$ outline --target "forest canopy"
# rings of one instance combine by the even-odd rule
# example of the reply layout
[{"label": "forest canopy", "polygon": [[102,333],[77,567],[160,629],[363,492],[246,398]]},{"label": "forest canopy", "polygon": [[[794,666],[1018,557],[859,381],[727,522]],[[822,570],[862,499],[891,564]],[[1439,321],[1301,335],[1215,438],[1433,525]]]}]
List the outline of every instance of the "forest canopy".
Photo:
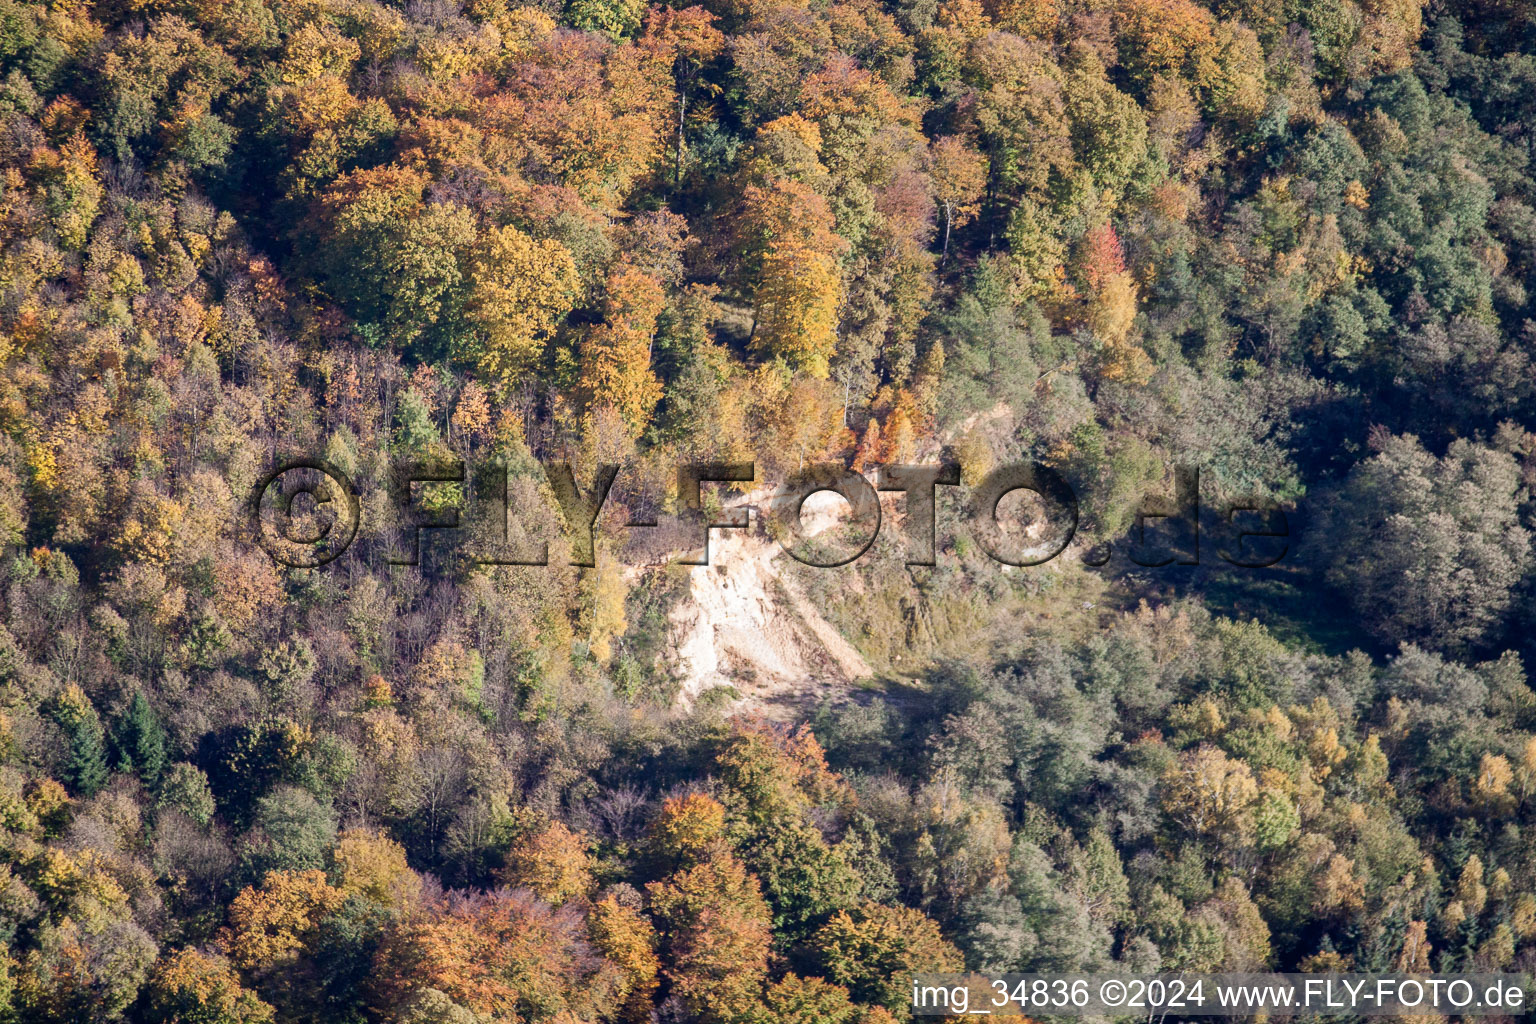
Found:
[{"label": "forest canopy", "polygon": [[[1536,609],[1536,309],[1536,8],[1521,0],[722,0],[680,8],[623,0],[0,0],[0,1021],[219,1024],[886,1024],[907,1020],[913,971],[1530,970],[1536,965],[1536,699],[1525,672]],[[698,520],[810,464],[878,470],[947,461],[970,489],[1000,465],[1036,463],[1070,480],[1082,507],[1077,545],[1053,566],[1011,571],[988,558],[945,499],[933,566],[905,564],[901,523],[889,523],[859,564],[825,571],[774,564],[762,605],[787,606],[831,647],[784,706],[687,682],[677,630],[710,619],[691,589],[727,570],[686,563]],[[1250,499],[1292,514],[1295,550],[1273,570],[1137,572],[1123,544],[1149,497],[1176,493],[1175,466],[1194,466],[1212,508]],[[357,539],[330,565],[284,566],[257,543],[246,502],[274,465],[320,458],[358,484]],[[477,564],[451,543],[399,565],[406,511],[474,521],[473,541],[544,553],[546,565]],[[550,465],[585,502],[607,466],[623,466],[591,534],[561,514]],[[494,472],[393,494],[394,466],[451,461]],[[758,477],[685,494],[676,466],[747,464]],[[523,510],[500,531],[484,504]]]}]

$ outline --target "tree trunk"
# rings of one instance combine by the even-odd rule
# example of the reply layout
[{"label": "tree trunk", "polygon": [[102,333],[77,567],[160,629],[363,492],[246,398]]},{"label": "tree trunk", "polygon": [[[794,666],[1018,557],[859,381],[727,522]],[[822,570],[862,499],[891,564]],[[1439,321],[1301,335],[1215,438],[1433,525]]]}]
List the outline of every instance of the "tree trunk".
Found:
[{"label": "tree trunk", "polygon": [[679,187],[681,178],[681,164],[683,157],[685,113],[686,105],[686,95],[679,88],[679,114],[676,134],[675,155],[674,188]]}]

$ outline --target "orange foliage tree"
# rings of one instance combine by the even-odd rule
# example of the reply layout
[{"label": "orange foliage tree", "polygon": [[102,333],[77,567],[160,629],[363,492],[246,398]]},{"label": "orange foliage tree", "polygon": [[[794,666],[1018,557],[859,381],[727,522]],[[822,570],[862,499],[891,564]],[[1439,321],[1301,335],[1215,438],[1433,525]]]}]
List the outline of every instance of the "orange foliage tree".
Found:
[{"label": "orange foliage tree", "polygon": [[612,405],[619,413],[633,436],[641,435],[662,395],[661,383],[651,368],[652,348],[657,322],[666,302],[662,287],[654,277],[626,266],[613,272],[607,279],[604,322],[590,333],[582,350],[581,381],[589,406]]},{"label": "orange foliage tree", "polygon": [[679,870],[664,880],[647,885],[652,909],[660,921],[666,952],[666,973],[675,991],[698,1017],[709,1024],[727,1024],[748,1019],[758,1005],[767,973],[771,934],[768,909],[756,880],[732,854],[723,852],[699,864]]},{"label": "orange foliage tree", "polygon": [[484,893],[457,893],[401,924],[387,935],[375,960],[375,998],[382,1007],[398,1007],[423,989],[435,989],[476,1014],[517,1020],[526,1015],[550,1016],[567,1011],[582,1020],[612,1014],[624,989],[622,969],[604,960],[591,958],[580,913],[573,908],[553,909],[528,893],[502,889]]},{"label": "orange foliage tree", "polygon": [[556,821],[514,843],[498,876],[503,883],[514,888],[527,888],[544,901],[557,905],[588,894],[595,884],[592,875],[593,862],[589,852],[590,838]]},{"label": "orange foliage tree", "polygon": [[836,343],[837,314],[842,298],[842,280],[838,260],[846,246],[833,229],[833,217],[825,200],[804,183],[781,178],[766,186],[751,185],[745,188],[741,229],[755,270],[750,284],[757,317],[754,327],[754,346],[767,354],[784,358],[789,364],[817,377],[827,377]]}]

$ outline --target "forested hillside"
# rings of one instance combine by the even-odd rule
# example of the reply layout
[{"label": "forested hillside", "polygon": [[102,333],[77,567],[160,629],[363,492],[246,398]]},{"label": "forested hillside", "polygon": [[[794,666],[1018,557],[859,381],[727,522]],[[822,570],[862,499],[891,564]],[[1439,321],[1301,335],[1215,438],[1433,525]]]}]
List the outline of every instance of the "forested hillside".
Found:
[{"label": "forested hillside", "polygon": [[[1536,694],[1528,684],[1535,518],[1536,8],[1517,0],[715,0],[681,9],[615,0],[512,6],[505,0],[0,0],[0,1019],[27,1022],[878,1024],[906,1020],[912,970],[1525,969],[1536,967]],[[1049,567],[1010,569],[984,555],[943,487],[936,566],[907,566],[895,518],[862,561],[839,569],[783,568],[796,603],[817,608],[875,674],[762,718],[724,687],[681,701],[674,628],[702,530],[679,521],[678,464],[755,462],[759,486],[816,461],[865,471],[944,458],[961,464],[961,497],[994,467],[1034,460],[1070,479],[1082,506],[1078,542]],[[1209,508],[1254,496],[1292,513],[1291,555],[1271,570],[1135,570],[1123,541],[1147,495],[1173,494],[1173,466],[1197,466]],[[358,538],[329,565],[294,569],[269,556],[246,503],[270,470],[290,459],[323,459],[358,485]],[[424,509],[548,565],[486,564],[449,540],[403,566],[401,524]],[[603,464],[622,464],[596,532],[566,528],[543,464],[566,462],[585,489]],[[458,461],[493,471],[422,485],[397,501],[391,466]],[[705,514],[756,485],[703,488]]]}]

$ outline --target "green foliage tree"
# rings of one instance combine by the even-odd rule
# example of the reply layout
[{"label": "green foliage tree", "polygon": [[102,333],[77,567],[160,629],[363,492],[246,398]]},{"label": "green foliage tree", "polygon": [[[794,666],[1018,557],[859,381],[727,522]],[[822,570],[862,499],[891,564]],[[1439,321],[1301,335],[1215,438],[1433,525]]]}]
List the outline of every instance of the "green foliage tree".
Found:
[{"label": "green foliage tree", "polygon": [[911,1002],[906,980],[914,972],[957,972],[964,966],[958,950],[943,938],[935,922],[911,908],[867,904],[852,911],[838,912],[815,936],[812,943],[827,979],[846,987],[854,998],[880,1005],[896,1014],[910,1014]]},{"label": "green foliage tree", "polygon": [[68,747],[63,769],[65,780],[78,795],[88,798],[105,786],[109,778],[105,733],[95,708],[77,684],[68,684],[53,700],[50,713],[67,738]]},{"label": "green foliage tree", "polygon": [[123,773],[135,773],[152,791],[157,789],[167,765],[167,737],[158,717],[141,691],[136,691],[127,709],[118,721],[113,733],[113,744],[117,759],[116,770]]},{"label": "green foliage tree", "polygon": [[1443,458],[1435,458],[1412,436],[1385,438],[1379,453],[1359,463],[1339,492],[1330,524],[1333,549],[1329,579],[1347,592],[1358,615],[1378,637],[1462,651],[1496,634],[1511,606],[1514,587],[1531,561],[1530,538],[1517,513],[1525,492],[1514,459],[1507,454],[1465,441],[1454,442]]}]

